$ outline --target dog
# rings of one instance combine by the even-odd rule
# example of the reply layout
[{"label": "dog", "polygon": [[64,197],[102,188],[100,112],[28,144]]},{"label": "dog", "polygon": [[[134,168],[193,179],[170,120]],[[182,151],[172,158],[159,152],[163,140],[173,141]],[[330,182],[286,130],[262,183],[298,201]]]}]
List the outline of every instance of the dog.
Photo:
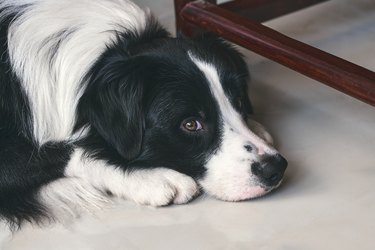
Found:
[{"label": "dog", "polygon": [[202,190],[219,199],[227,201],[240,201],[262,196],[279,186],[288,163],[272,145],[272,138],[261,125],[251,121],[253,129],[249,129],[247,122],[252,111],[251,104],[247,94],[248,69],[240,53],[228,43],[211,35],[202,35],[192,39],[181,37],[173,38],[148,11],[127,0],[2,0],[0,6],[0,217],[17,228],[26,222],[38,223],[46,218],[57,220],[67,214],[78,214],[85,210],[105,206],[112,196],[134,201],[139,204],[158,206],[187,203]]}]

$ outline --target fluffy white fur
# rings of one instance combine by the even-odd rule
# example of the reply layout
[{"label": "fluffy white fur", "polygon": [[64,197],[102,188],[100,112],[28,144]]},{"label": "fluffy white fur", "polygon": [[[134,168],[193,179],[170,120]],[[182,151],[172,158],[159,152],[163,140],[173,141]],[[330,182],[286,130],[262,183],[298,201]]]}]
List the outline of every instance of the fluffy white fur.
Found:
[{"label": "fluffy white fur", "polygon": [[[8,45],[12,64],[18,77],[22,80],[22,85],[31,101],[34,135],[39,145],[49,141],[67,140],[71,137],[75,119],[75,112],[77,104],[85,85],[80,84],[85,74],[105,48],[115,37],[117,32],[129,29],[140,31],[144,30],[147,13],[131,2],[126,0],[104,0],[98,1],[82,0],[78,1],[72,0],[50,0],[46,1],[36,0],[2,0],[0,4],[1,8],[7,7],[7,11],[14,12],[23,8],[28,8],[19,14],[9,29]],[[57,45],[59,45],[57,50],[52,49]]]},{"label": "fluffy white fur", "polygon": [[43,187],[38,194],[39,200],[48,210],[50,217],[63,223],[67,222],[74,218],[79,217],[82,213],[89,212],[94,212],[99,209],[107,207],[111,204],[111,200],[107,198],[102,191],[93,186],[89,181],[78,177],[65,177],[57,180]]},{"label": "fluffy white fur", "polygon": [[163,206],[171,203],[178,204],[186,203],[199,193],[199,189],[197,184],[191,177],[166,168],[159,168],[144,170],[137,170],[126,172],[115,166],[108,165],[104,160],[95,160],[85,155],[81,149],[76,149],[72,156],[65,171],[66,178],[60,179],[44,187],[39,193],[42,201],[53,212],[55,217],[59,218],[63,218],[67,215],[78,215],[83,211],[106,207],[109,203],[107,196],[108,191],[114,195],[114,196],[134,201],[139,204],[155,206]]},{"label": "fluffy white fur", "polygon": [[[278,152],[263,139],[250,130],[239,114],[234,108],[228,99],[224,92],[217,69],[212,65],[197,58],[190,52],[189,56],[206,77],[209,83],[210,89],[218,104],[224,125],[224,131],[221,145],[217,153],[213,155],[206,165],[207,171],[206,175],[200,182],[206,191],[220,199],[233,201],[246,199],[260,196],[269,191],[264,189],[256,183],[256,177],[251,174],[251,164],[257,161],[262,154],[275,154]],[[249,145],[253,148],[253,152],[249,153],[243,146]],[[273,140],[268,138],[267,134],[263,133],[267,140]]]}]

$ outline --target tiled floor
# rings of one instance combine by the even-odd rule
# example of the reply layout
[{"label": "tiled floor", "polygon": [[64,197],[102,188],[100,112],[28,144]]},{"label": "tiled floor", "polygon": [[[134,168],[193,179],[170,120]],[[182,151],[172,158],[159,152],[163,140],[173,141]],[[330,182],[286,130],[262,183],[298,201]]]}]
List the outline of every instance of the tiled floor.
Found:
[{"label": "tiled floor", "polygon": [[[29,250],[72,249],[82,250],[143,249],[290,249],[375,249],[375,109],[270,61],[245,51],[252,74],[251,95],[253,99],[257,118],[268,127],[276,139],[281,152],[286,155],[290,163],[284,184],[275,193],[260,199],[238,203],[227,203],[204,196],[187,205],[155,209],[137,206],[126,201],[110,210],[100,212],[95,216],[85,216],[74,223],[65,226],[57,225],[42,229],[27,227],[11,236],[4,226],[0,224],[0,248],[6,250],[25,249]],[[375,2],[371,0],[335,0],[267,23],[286,34],[375,70]],[[150,6],[166,26],[173,30],[172,0],[142,0],[141,4]]]}]

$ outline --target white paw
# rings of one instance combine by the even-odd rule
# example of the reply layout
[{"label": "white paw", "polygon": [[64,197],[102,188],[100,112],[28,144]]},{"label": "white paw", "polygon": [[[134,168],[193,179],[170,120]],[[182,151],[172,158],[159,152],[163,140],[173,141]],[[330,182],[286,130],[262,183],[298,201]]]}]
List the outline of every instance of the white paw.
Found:
[{"label": "white paw", "polygon": [[160,168],[149,170],[138,170],[127,174],[126,180],[128,189],[124,197],[134,201],[139,204],[155,206],[164,206],[172,203],[177,204],[181,204],[186,203],[191,200],[194,196],[198,194],[199,190],[197,183],[195,182],[193,178],[170,169]]},{"label": "white paw", "polygon": [[247,120],[247,124],[251,131],[253,132],[261,138],[270,145],[273,146],[274,146],[274,141],[272,137],[265,127],[259,123],[253,120],[249,119]]}]

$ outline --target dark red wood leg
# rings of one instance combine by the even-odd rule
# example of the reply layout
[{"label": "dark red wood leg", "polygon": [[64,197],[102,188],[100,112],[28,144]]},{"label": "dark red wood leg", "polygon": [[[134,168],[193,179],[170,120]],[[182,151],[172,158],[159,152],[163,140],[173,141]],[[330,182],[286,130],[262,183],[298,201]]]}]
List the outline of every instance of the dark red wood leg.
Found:
[{"label": "dark red wood leg", "polygon": [[192,0],[174,0],[175,16],[176,29],[176,33],[180,32],[184,32],[181,30],[184,30],[184,23],[180,14],[180,12],[184,6],[188,3],[194,1]]},{"label": "dark red wood leg", "polygon": [[236,0],[221,4],[220,7],[235,13],[244,17],[247,17],[254,21],[262,22],[296,11],[320,3],[328,1],[329,0]]},{"label": "dark red wood leg", "polygon": [[228,11],[215,5],[205,2],[198,1],[187,3],[180,12],[183,22],[217,34],[226,39],[286,66],[294,70],[365,102],[375,106],[375,73],[371,71],[342,59],[308,45],[288,37],[259,23],[250,20]]},{"label": "dark red wood leg", "polygon": [[[193,2],[196,0],[174,0],[175,13],[176,27],[176,32],[177,36],[180,33],[184,34],[184,35],[192,37],[204,31],[198,27],[190,24],[188,22],[184,22],[183,18],[180,14],[180,12],[186,4],[191,3],[189,2]],[[216,4],[216,0],[207,0],[207,2],[209,2],[213,4]]]}]

